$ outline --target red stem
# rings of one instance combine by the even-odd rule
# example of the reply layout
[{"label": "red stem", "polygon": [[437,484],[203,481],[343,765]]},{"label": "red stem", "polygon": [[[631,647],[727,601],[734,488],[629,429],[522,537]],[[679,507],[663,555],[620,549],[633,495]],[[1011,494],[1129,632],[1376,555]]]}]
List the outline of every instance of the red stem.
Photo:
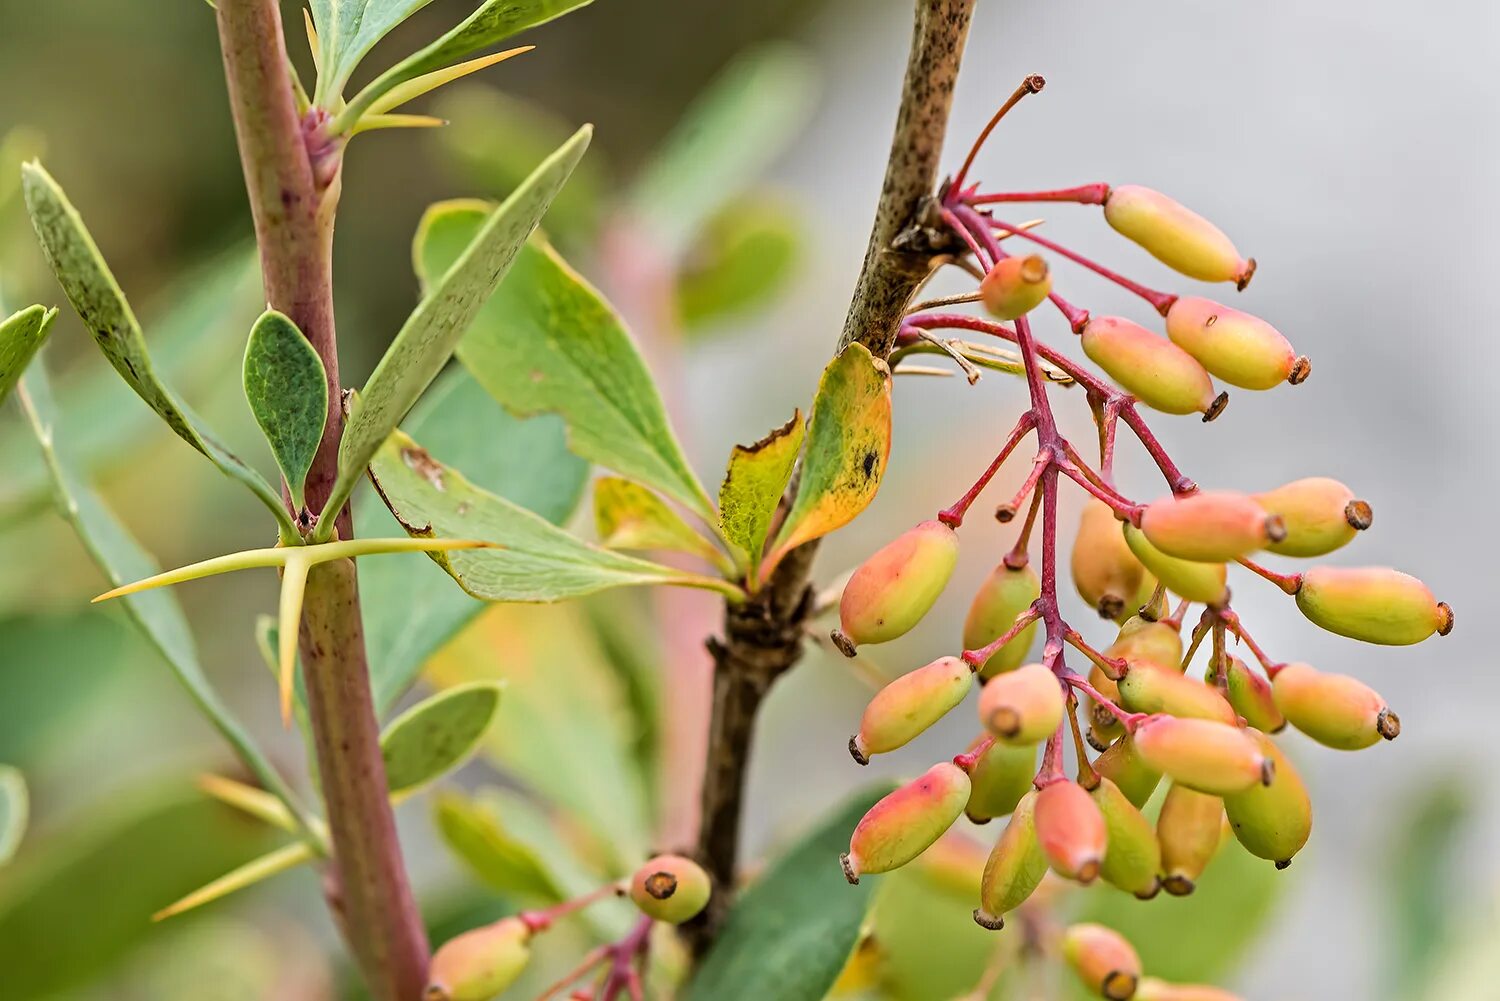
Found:
[{"label": "red stem", "polygon": [[1273,571],[1247,558],[1240,558],[1236,562],[1274,584],[1288,595],[1295,595],[1300,589],[1303,577],[1302,573],[1283,574]]},{"label": "red stem", "polygon": [[983,474],[965,494],[951,506],[938,513],[937,519],[952,528],[960,527],[964,517],[970,507],[1000,468],[1023,437],[1034,428],[1034,415],[1029,410],[1021,416],[1001,450]]},{"label": "red stem", "polygon": [[1012,108],[1028,95],[1041,92],[1046,80],[1039,75],[1033,74],[1026,77],[1018,87],[1000,107],[981,131],[970,149],[961,167],[948,186],[948,198],[956,199],[961,191],[967,174],[980,150],[994,129]]},{"label": "red stem", "polygon": [[1140,284],[1084,256],[1049,239],[999,220],[989,218],[989,224],[1012,235],[1017,235],[1043,246],[1119,285],[1144,299],[1164,317],[1178,297],[1174,294],[1160,292]]},{"label": "red stem", "polygon": [[1006,192],[982,194],[972,194],[965,197],[965,201],[973,206],[996,203],[1030,202],[1063,202],[1104,205],[1110,190],[1109,185],[1101,182],[1069,188],[1030,192]]}]

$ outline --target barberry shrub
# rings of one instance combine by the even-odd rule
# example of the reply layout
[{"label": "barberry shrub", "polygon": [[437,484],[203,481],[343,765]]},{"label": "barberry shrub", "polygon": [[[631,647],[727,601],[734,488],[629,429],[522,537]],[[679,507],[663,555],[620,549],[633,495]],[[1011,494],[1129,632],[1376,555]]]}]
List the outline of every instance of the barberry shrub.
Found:
[{"label": "barberry shrub", "polygon": [[[1412,644],[1452,628],[1452,612],[1418,580],[1388,569],[1273,571],[1252,556],[1323,557],[1372,525],[1371,507],[1333,479],[1301,479],[1257,495],[1199,489],[1173,462],[1140,408],[1214,420],[1229,402],[1214,380],[1251,391],[1304,382],[1312,366],[1266,321],[1209,299],[1152,290],[998,215],[1009,202],[1098,204],[1110,227],[1189,279],[1247,287],[1256,267],[1210,222],[1150,188],[1093,184],[1044,192],[988,192],[969,175],[993,125],[1042,79],[1028,77],[950,178],[935,186],[942,133],[973,0],[922,0],[895,148],[925,128],[925,156],[894,156],[847,332],[807,406],[751,444],[733,447],[715,496],[690,466],[624,318],[538,228],[583,162],[592,132],[582,127],[515,179],[503,201],[442,201],[423,216],[412,249],[422,296],[363,387],[340,382],[329,267],[344,163],[352,138],[369,130],[441,125],[397,109],[422,95],[526,51],[492,48],[589,0],[484,0],[454,28],[346,94],[366,55],[423,0],[310,0],[303,27],[318,73],[310,88],[295,73],[275,0],[217,0],[217,17],[268,308],[243,327],[242,392],[281,478],[279,485],[232,452],[157,369],[151,341],[64,187],[37,161],[21,169],[23,201],[61,291],[125,386],[180,439],[261,504],[275,543],[162,572],[98,495],[37,360],[58,310],[37,304],[0,322],[0,400],[14,394],[40,448],[58,505],[112,585],[95,600],[118,600],[241,760],[249,779],[204,776],[202,791],[281,833],[285,842],[158,911],[168,919],[292,869],[317,867],[363,983],[381,1001],[475,1001],[535,988],[534,956],[557,928],[585,929],[585,945],[541,997],[638,998],[684,976],[673,927],[698,961],[682,997],[818,998],[860,981],[871,879],[923,857],[941,869],[941,838],[960,819],[1004,822],[983,867],[963,862],[979,926],[999,931],[1014,914],[1036,931],[1061,882],[1107,882],[1141,899],[1191,893],[1229,830],[1250,853],[1284,868],[1311,836],[1309,793],[1271,736],[1289,724],[1330,748],[1361,749],[1398,735],[1399,717],[1361,681],[1268,656],[1230,605],[1230,563],[1282,588],[1314,624],[1367,643]],[[709,640],[717,670],[700,822],[653,855],[642,803],[536,824],[528,843],[459,795],[437,801],[443,837],[494,884],[529,905],[429,943],[395,834],[391,806],[432,786],[492,741],[512,691],[490,679],[450,684],[380,725],[425,665],[438,680],[480,604],[557,602],[643,586],[703,589],[723,599],[724,637]],[[1026,439],[1037,445],[1021,489],[995,512],[1020,530],[968,608],[962,648],[894,680],[874,696],[847,747],[859,764],[909,743],[979,688],[979,735],[910,783],[862,792],[734,899],[743,774],[759,698],[798,657],[814,616],[838,610],[829,641],[848,658],[909,632],[941,599],[960,556],[959,529],[990,480]],[[1021,377],[1030,401],[971,490],[874,553],[826,603],[808,579],[817,541],[855,520],[877,493],[890,452],[894,379],[930,353],[950,358],[973,384],[984,369]],[[277,571],[281,599],[254,636],[274,678],[280,717],[306,734],[313,781],[285,777],[211,687],[170,586],[248,568]],[[779,234],[726,212],[710,220],[684,178],[696,160],[720,188],[751,156],[704,153],[704,120],[747,142],[758,137],[735,100],[708,102],[658,183],[641,185],[634,206],[669,205],[689,222],[658,236],[685,257],[691,233],[715,239],[722,256],[680,270],[676,306],[684,324],[754,296],[769,280],[757,259]],[[1215,988],[1159,980],[1116,930],[1081,922],[1037,941],[1098,997],[1164,1001],[1229,997]],[[1070,559],[1074,585],[1117,634],[1095,646],[1058,609],[1058,490],[1064,479],[1089,495]],[[1161,316],[1166,336],[1124,317],[1095,316],[1058,294],[1054,263],[1089,268],[1138,295]],[[1163,473],[1167,496],[1140,503],[1114,486],[1115,440],[1122,423]],[[523,781],[561,767],[548,750],[588,735],[549,732],[548,705],[526,705],[542,722],[515,738]],[[1097,463],[1059,433],[1048,387],[1082,396],[1099,428]],[[0,770],[0,862],[24,822],[25,784]],[[609,472],[593,481],[594,542],[563,528],[590,463]],[[426,554],[450,578],[441,594],[415,593],[395,554]],[[973,292],[924,303],[919,289],[943,265],[970,275]],[[788,63],[735,79],[730,98],[787,82]],[[560,419],[567,440],[524,437],[516,418]],[[558,841],[595,843],[591,869],[559,862]],[[572,796],[609,798],[607,754]],[[490,435],[514,434],[527,463],[496,460]],[[386,536],[356,536],[353,510],[394,527]],[[1059,338],[1039,340],[1031,319],[1056,308]],[[1053,344],[1074,337],[1096,372]],[[1142,810],[1165,778],[1167,789],[1153,820]],[[563,664],[549,687],[574,686]],[[1042,249],[1013,256],[1017,239]]]}]

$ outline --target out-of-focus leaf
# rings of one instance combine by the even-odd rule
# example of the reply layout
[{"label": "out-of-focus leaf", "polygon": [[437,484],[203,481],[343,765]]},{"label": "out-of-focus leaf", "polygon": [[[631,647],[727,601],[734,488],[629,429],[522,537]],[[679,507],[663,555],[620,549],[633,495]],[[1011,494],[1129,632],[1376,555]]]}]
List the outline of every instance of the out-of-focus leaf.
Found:
[{"label": "out-of-focus leaf", "polygon": [[583,825],[593,834],[601,857],[635,865],[644,856],[648,827],[643,780],[631,752],[635,726],[621,682],[604,660],[576,604],[532,607],[494,606],[431,660],[428,674],[440,686],[476,680],[504,681],[507,692],[481,750],[484,757]]},{"label": "out-of-focus leaf", "polygon": [[447,847],[490,887],[499,892],[550,903],[561,901],[562,894],[533,850],[508,832],[495,812],[480,805],[475,799],[459,792],[444,792],[437,796],[434,805],[434,821]]},{"label": "out-of-focus leaf", "polygon": [[[592,129],[586,126],[536,168],[529,178],[485,219],[478,220],[465,247],[428,286],[428,290],[370,376],[347,423],[339,452],[339,474],[327,510],[338,511],[376,452],[446,364],[461,337],[512,266],[523,245],[587,148]],[[320,527],[319,540],[332,530],[334,519],[328,516]]]},{"label": "out-of-focus leaf", "polygon": [[433,696],[414,706],[393,721],[382,734],[381,745],[386,768],[388,787],[393,796],[407,795],[427,785],[460,766],[472,756],[495,717],[501,698],[501,686],[494,683],[479,682],[456,686]]},{"label": "out-of-focus leaf", "polygon": [[[467,85],[437,97],[432,113],[449,121],[450,126],[433,136],[460,187],[492,197],[503,197],[525,178],[531,166],[570,135],[574,126],[539,106],[489,87]],[[547,233],[566,248],[584,240],[593,230],[602,211],[606,179],[598,149],[580,163],[566,187],[555,200],[547,218]]]},{"label": "out-of-focus leaf", "polygon": [[327,376],[321,358],[290,318],[270,309],[257,320],[251,331],[244,361],[243,384],[253,416],[263,432],[286,481],[296,508],[304,507],[304,483],[324,431],[328,404]]},{"label": "out-of-focus leaf", "polygon": [[[17,393],[52,476],[58,506],[108,580],[115,586],[153,575],[159,568],[92,489],[74,471],[63,444],[55,438],[56,414],[43,371],[37,366],[24,377]],[[288,789],[245,730],[210,685],[202,669],[187,620],[174,595],[165,589],[128,595],[122,602],[131,620],[160,653],[197,706],[265,786],[291,805],[292,800]]]},{"label": "out-of-focus leaf", "polygon": [[857,342],[848,346],[824,371],[809,423],[806,451],[795,501],[762,568],[762,577],[767,576],[788,550],[824,535],[852,521],[873,499],[883,476],[891,442],[891,377],[888,367]]},{"label": "out-of-focus leaf", "polygon": [[29,820],[29,798],[25,779],[19,769],[6,765],[0,765],[0,866],[12,859],[18,849]]},{"label": "out-of-focus leaf", "polygon": [[644,486],[619,477],[604,477],[594,483],[594,507],[596,527],[602,544],[608,548],[643,551],[666,550],[687,553],[708,561],[721,569],[727,569],[724,554],[712,543],[697,532],[659,497]]},{"label": "out-of-focus leaf", "polygon": [[57,315],[57,310],[34,305],[0,321],[0,403],[4,402],[16,384],[27,365],[45,340]]},{"label": "out-of-focus leaf", "polygon": [[848,886],[836,862],[858,820],[890,787],[860,793],[783,856],[739,898],[716,942],[683,995],[683,1001],[705,1001],[731,997],[774,998],[778,1001],[820,1001],[835,981],[857,942],[873,897],[874,879]]},{"label": "out-of-focus leaf", "polygon": [[756,569],[765,544],[771,520],[791,477],[805,435],[805,426],[799,409],[787,423],[774,429],[750,446],[735,445],[731,453],[725,478],[719,490],[720,527],[726,539],[735,546],[748,565],[750,579],[756,579]]},{"label": "out-of-focus leaf", "polygon": [[156,788],[131,788],[113,798],[109,805],[67,819],[51,837],[29,839],[25,864],[0,869],[0,969],[4,969],[5,1001],[42,1001],[87,983],[151,934],[150,914],[195,887],[265,850],[269,841],[269,829],[199,795],[188,783],[174,776],[166,793]]},{"label": "out-of-focus leaf", "polygon": [[666,584],[706,588],[734,593],[734,587],[721,579],[696,575],[589,545],[533,513],[474,486],[459,473],[443,465],[402,432],[393,433],[370,464],[371,475],[384,501],[409,534],[416,537],[444,536],[459,531],[462,538],[484,540],[495,548],[433,554],[433,558],[471,595],[489,601],[557,601],[620,586]]},{"label": "out-of-focus leaf", "polygon": [[[713,507],[692,471],[671,428],[658,391],[620,316],[539,236],[521,250],[509,280],[501,285],[457,348],[457,355],[470,372],[497,400],[518,416],[558,413],[568,425],[570,446],[574,453],[658,490],[710,520]],[[424,283],[445,270],[454,250],[478,222],[479,211],[472,202],[436,204],[424,217],[413,254]]]},{"label": "out-of-focus leaf", "polygon": [[288,538],[296,533],[278,493],[262,476],[226,449],[155,374],[140,325],[78,213],[52,177],[37,162],[23,166],[23,190],[32,221],[46,257],[66,295],[110,363],[143,401],[181,438],[204,455],[226,475],[245,485],[277,519]]},{"label": "out-of-focus leaf", "polygon": [[[356,95],[334,122],[335,131],[359,118],[368,107],[394,88],[410,80],[454,64],[477,51],[495,45],[524,30],[546,22],[587,4],[592,0],[484,0],[481,4],[460,24],[429,45],[408,57],[379,76]],[[415,0],[402,0],[409,4]]]},{"label": "out-of-focus leaf", "polygon": [[[578,505],[588,474],[588,464],[567,451],[562,422],[551,416],[522,421],[509,415],[459,366],[441,375],[403,424],[439,461],[463,470],[473,483],[557,525],[566,520]],[[447,580],[442,570],[428,562],[367,560],[358,569],[376,708],[383,712],[407,690],[427,658],[486,607]],[[400,528],[376,495],[363,495],[354,510],[361,533],[394,535]]]},{"label": "out-of-focus leaf", "polygon": [[1393,931],[1386,939],[1390,944],[1385,953],[1390,972],[1381,982],[1390,985],[1384,995],[1394,1001],[1419,997],[1424,986],[1430,982],[1443,951],[1456,936],[1455,930],[1463,916],[1454,912],[1453,902],[1467,877],[1458,843],[1473,810],[1471,787],[1459,782],[1439,782],[1414,792],[1415,802],[1408,801],[1401,815],[1406,818],[1384,870],[1388,875],[1384,898]]},{"label": "out-of-focus leaf", "polygon": [[312,861],[315,856],[310,845],[298,842],[277,849],[251,860],[189,893],[152,915],[152,920],[158,921],[177,916],[254,885],[297,866]]},{"label": "out-of-focus leaf", "polygon": [[784,289],[795,270],[800,248],[801,227],[798,214],[780,198],[762,195],[744,197],[729,205],[708,222],[684,262],[677,281],[678,313],[690,333],[761,307]]},{"label": "out-of-focus leaf", "polygon": [[[1496,982],[1500,980],[1500,945],[1495,929],[1500,928],[1500,897],[1481,901],[1462,915],[1463,919],[1452,937],[1444,943],[1441,955],[1427,982],[1415,993],[1401,996],[1402,1001],[1413,999],[1420,1001],[1478,1001],[1491,997]],[[1385,996],[1398,997],[1392,990]]]},{"label": "out-of-focus leaf", "polygon": [[787,43],[761,45],[740,54],[693,104],[636,181],[629,198],[632,213],[670,254],[680,253],[709,218],[759,176],[807,124],[815,101],[816,78],[811,59]]}]

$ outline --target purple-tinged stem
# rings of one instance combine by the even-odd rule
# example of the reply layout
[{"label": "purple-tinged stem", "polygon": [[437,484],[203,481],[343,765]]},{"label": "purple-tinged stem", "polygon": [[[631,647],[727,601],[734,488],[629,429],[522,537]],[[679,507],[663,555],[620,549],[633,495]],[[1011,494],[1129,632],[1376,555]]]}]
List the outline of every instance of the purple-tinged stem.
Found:
[{"label": "purple-tinged stem", "polygon": [[954,199],[961,194],[965,179],[978,153],[996,127],[1011,109],[1028,95],[1040,92],[1045,85],[1045,79],[1039,75],[1028,75],[996,112],[979,134],[969,151],[960,169],[949,184],[949,198]]},{"label": "purple-tinged stem", "polygon": [[1002,448],[981,476],[957,502],[938,513],[937,519],[950,527],[955,528],[960,527],[970,507],[1019,443],[1035,426],[1034,416],[1031,411],[1027,411],[1021,417]]},{"label": "purple-tinged stem", "polygon": [[1238,558],[1238,563],[1275,585],[1288,595],[1295,595],[1300,589],[1303,578],[1302,573],[1282,574],[1271,570],[1247,558]]},{"label": "purple-tinged stem", "polygon": [[967,195],[964,200],[970,205],[980,205],[998,203],[1031,202],[1063,202],[1102,205],[1107,200],[1110,189],[1109,185],[1104,183],[1094,183],[1069,188],[1030,192],[1005,192]]},{"label": "purple-tinged stem", "polygon": [[1218,616],[1238,638],[1246,644],[1268,675],[1274,677],[1275,671],[1279,670],[1281,663],[1272,661],[1256,641],[1248,634],[1238,614],[1226,606],[1218,611]]},{"label": "purple-tinged stem", "polygon": [[1053,251],[1134,293],[1152,305],[1163,317],[1178,298],[1175,294],[1159,292],[1136,282],[1076,252],[1049,239],[999,220],[989,219],[989,224],[1011,235],[1020,236]]}]

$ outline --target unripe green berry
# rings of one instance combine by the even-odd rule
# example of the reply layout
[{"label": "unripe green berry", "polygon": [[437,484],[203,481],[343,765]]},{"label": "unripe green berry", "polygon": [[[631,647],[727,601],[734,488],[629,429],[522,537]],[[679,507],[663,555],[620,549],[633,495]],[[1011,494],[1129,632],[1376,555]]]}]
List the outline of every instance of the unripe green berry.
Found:
[{"label": "unripe green berry", "polygon": [[952,529],[937,520],[926,521],[905,532],[866,560],[853,574],[843,590],[840,605],[841,632],[835,635],[835,642],[850,656],[857,644],[886,642],[905,634],[923,618],[941,594],[953,572],[958,553],[957,537]]},{"label": "unripe green berry", "polygon": [[1107,847],[1100,874],[1106,882],[1141,899],[1153,898],[1160,889],[1160,850],[1154,829],[1142,813],[1111,780],[1101,777],[1090,793],[1105,820],[1107,832]]},{"label": "unripe green berry", "polygon": [[1256,786],[1244,792],[1224,797],[1225,812],[1236,838],[1253,855],[1275,862],[1278,868],[1285,868],[1307,841],[1312,827],[1312,808],[1309,794],[1299,774],[1270,736],[1253,729],[1250,733],[1260,746],[1263,753],[1275,763],[1275,776],[1270,786]]},{"label": "unripe green berry", "polygon": [[1232,281],[1241,289],[1247,285],[1255,270],[1255,261],[1241,257],[1231,240],[1211,222],[1157,191],[1137,185],[1112,187],[1104,205],[1104,215],[1110,226],[1168,266],[1189,277],[1208,282]]},{"label": "unripe green berry", "polygon": [[1035,824],[1035,805],[1038,794],[1033,791],[1024,796],[1017,805],[988,858],[981,881],[980,906],[974,912],[974,920],[983,927],[994,931],[1004,926],[1003,916],[1028,900],[1045,875],[1049,864],[1039,842]]},{"label": "unripe green berry", "polygon": [[1139,808],[1144,807],[1161,781],[1162,772],[1148,764],[1141,756],[1133,735],[1127,733],[1109,746],[1094,762],[1094,768],[1099,774],[1115,783],[1130,803]]},{"label": "unripe green berry", "polygon": [[1234,386],[1252,390],[1269,390],[1284,381],[1301,382],[1311,367],[1305,358],[1299,358],[1286,338],[1270,324],[1255,316],[1200,297],[1176,298],[1166,313],[1166,330],[1171,340],[1195,358],[1214,376]]},{"label": "unripe green berry", "polygon": [[630,881],[630,896],[638,908],[646,915],[656,920],[678,925],[696,916],[707,906],[711,893],[711,882],[706,871],[693,860],[677,855],[662,855],[649,860],[635,872]]},{"label": "unripe green berry", "polygon": [[1222,801],[1217,797],[1175,783],[1169,787],[1157,819],[1157,836],[1161,854],[1163,888],[1173,895],[1182,897],[1191,893],[1205,868],[1217,852],[1223,840],[1224,812]]},{"label": "unripe green berry", "polygon": [[1227,570],[1223,563],[1202,563],[1170,556],[1157,549],[1141,531],[1128,523],[1122,525],[1123,536],[1132,552],[1171,592],[1191,601],[1217,606],[1222,605],[1228,601]]},{"label": "unripe green berry", "polygon": [[989,313],[1001,320],[1012,321],[1028,313],[1045,301],[1051,290],[1052,282],[1047,263],[1039,254],[1020,257],[1013,256],[1000,259],[990,270],[980,284],[981,300]]},{"label": "unripe green berry", "polygon": [[932,767],[921,776],[888,794],[866,813],[853,832],[849,850],[841,859],[846,878],[854,884],[862,874],[887,872],[901,867],[922,853],[949,829],[963,812],[971,791],[968,775],[953,762],[942,762]]},{"label": "unripe green berry", "polygon": [[[988,576],[974,597],[964,623],[963,645],[966,650],[981,649],[1011,628],[1018,615],[1028,610],[1040,594],[1040,579],[1030,564],[1014,569],[1002,562]],[[987,679],[999,673],[1010,671],[1024,663],[1034,641],[1037,624],[1031,623],[987,659],[980,669],[981,677]]]},{"label": "unripe green berry", "polygon": [[1104,818],[1091,796],[1077,783],[1067,780],[1051,782],[1039,791],[1035,808],[1035,820],[1038,839],[1053,871],[1065,878],[1088,884],[1098,877],[1107,848],[1108,833]]},{"label": "unripe green berry", "polygon": [[1268,512],[1280,516],[1286,529],[1286,537],[1268,545],[1266,549],[1280,555],[1296,557],[1317,557],[1333,552],[1350,542],[1358,532],[1371,527],[1373,516],[1371,505],[1356,497],[1350,489],[1339,481],[1325,477],[1310,477],[1291,482],[1274,490],[1255,495],[1255,500]]},{"label": "unripe green berry", "polygon": [[1140,659],[1164,666],[1170,666],[1180,671],[1183,654],[1182,638],[1179,629],[1163,621],[1151,621],[1137,615],[1128,619],[1122,624],[1115,640],[1104,652],[1106,656],[1128,660]]},{"label": "unripe green berry", "polygon": [[1064,957],[1088,991],[1110,1001],[1127,1001],[1134,997],[1142,973],[1141,962],[1134,948],[1114,930],[1098,924],[1081,923],[1070,926],[1064,934],[1062,949]]},{"label": "unripe green berry", "polygon": [[465,932],[444,943],[432,957],[423,1001],[488,1001],[508,988],[520,975],[529,961],[531,930],[519,917],[508,917],[495,923]]},{"label": "unripe green berry", "polygon": [[1165,713],[1178,717],[1213,720],[1232,725],[1237,721],[1236,713],[1219,691],[1197,680],[1178,673],[1175,666],[1168,668],[1142,660],[1130,661],[1125,674],[1117,683],[1122,706],[1132,712],[1147,713]]},{"label": "unripe green berry", "polygon": [[867,763],[870,755],[889,752],[905,745],[926,730],[962,701],[972,686],[973,669],[959,657],[944,657],[906,674],[887,684],[867,705],[858,733],[850,740],[850,752],[861,765]]},{"label": "unripe green berry", "polygon": [[1130,321],[1119,317],[1091,317],[1082,328],[1081,341],[1084,352],[1118,384],[1145,404],[1164,413],[1179,415],[1202,412],[1209,421],[1220,412],[1227,398],[1216,397],[1209,374],[1195,359],[1173,343]]},{"label": "unripe green berry", "polygon": [[980,721],[999,741],[1018,746],[1031,746],[1051,736],[1061,722],[1065,706],[1065,699],[1059,679],[1051,670],[1038,662],[995,677],[986,683],[980,693],[979,708]]},{"label": "unripe green berry", "polygon": [[1448,605],[1437,601],[1425,584],[1416,578],[1389,568],[1348,568],[1319,566],[1304,573],[1295,597],[1298,607],[1308,619],[1328,631],[1367,642],[1386,645],[1407,645],[1420,642],[1435,633],[1445,635],[1452,629],[1453,615]]},{"label": "unripe green berry", "polygon": [[1070,565],[1072,579],[1080,597],[1104,618],[1117,619],[1134,614],[1142,591],[1154,589],[1155,581],[1124,541],[1114,511],[1104,502],[1092,498],[1084,504],[1072,551]]},{"label": "unripe green berry", "polygon": [[1393,740],[1400,732],[1400,721],[1377,692],[1356,679],[1345,675],[1323,673],[1304,663],[1289,663],[1281,667],[1272,684],[1275,703],[1287,720],[1300,731],[1322,744],[1339,750],[1359,750],[1377,743],[1382,739]]},{"label": "unripe green berry", "polygon": [[1254,741],[1239,727],[1212,720],[1158,715],[1142,721],[1133,732],[1137,749],[1145,763],[1172,778],[1175,782],[1205,793],[1221,796],[1246,790],[1258,783],[1268,785],[1274,775],[1274,765],[1262,754]]},{"label": "unripe green berry", "polygon": [[965,812],[972,822],[985,823],[994,818],[1011,813],[1020,801],[1032,788],[1032,780],[1036,771],[1036,748],[1032,746],[1015,747],[993,739],[979,756],[970,770],[971,791]]},{"label": "unripe green berry", "polygon": [[1163,498],[1147,506],[1141,518],[1141,530],[1156,549],[1170,557],[1197,562],[1221,563],[1245,556],[1286,535],[1286,530],[1279,517],[1268,513],[1250,496],[1226,491],[1202,491],[1184,496]]},{"label": "unripe green berry", "polygon": [[[1225,656],[1225,683],[1224,694],[1235,713],[1244,718],[1249,726],[1268,733],[1278,732],[1286,726],[1286,720],[1275,702],[1271,684],[1263,675],[1253,669],[1238,657]],[[1204,675],[1204,683],[1216,686],[1218,671],[1211,658]]]}]

